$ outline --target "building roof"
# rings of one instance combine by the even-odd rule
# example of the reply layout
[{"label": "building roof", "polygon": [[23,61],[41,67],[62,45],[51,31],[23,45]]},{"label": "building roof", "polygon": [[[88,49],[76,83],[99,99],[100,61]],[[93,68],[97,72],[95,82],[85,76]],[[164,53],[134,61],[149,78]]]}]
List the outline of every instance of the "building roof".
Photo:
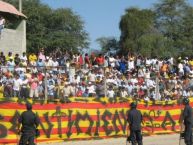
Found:
[{"label": "building roof", "polygon": [[27,18],[24,14],[20,12],[12,5],[8,3],[1,1],[0,2],[0,12],[3,12],[12,14],[26,18]]}]

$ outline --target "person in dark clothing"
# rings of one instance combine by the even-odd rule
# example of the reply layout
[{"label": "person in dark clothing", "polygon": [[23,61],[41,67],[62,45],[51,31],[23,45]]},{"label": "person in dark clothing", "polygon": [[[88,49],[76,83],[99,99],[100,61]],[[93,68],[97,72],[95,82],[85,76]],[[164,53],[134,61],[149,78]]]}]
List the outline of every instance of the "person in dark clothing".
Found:
[{"label": "person in dark clothing", "polygon": [[[19,121],[18,129],[18,133],[21,133],[21,137],[19,143],[19,145],[27,145],[25,144],[31,145],[35,145],[34,140],[36,134],[36,130],[39,124],[39,119],[36,114],[32,112],[32,105],[28,103],[27,102],[26,107],[27,111],[24,111],[19,118],[18,123]],[[20,127],[22,124],[22,126],[20,131]]]},{"label": "person in dark clothing", "polygon": [[192,117],[192,109],[190,105],[189,104],[189,100],[188,98],[184,98],[183,101],[183,105],[185,105],[185,107],[182,115],[183,119],[184,127],[185,125],[184,136],[185,144],[188,145],[192,145],[192,120],[193,122]]},{"label": "person in dark clothing", "polygon": [[136,142],[139,145],[143,145],[142,138],[141,127],[142,129],[141,125],[142,121],[143,121],[141,112],[140,111],[135,108],[137,108],[137,104],[134,102],[133,101],[130,105],[131,108],[129,112],[128,111],[128,116],[127,120],[129,124],[130,134],[130,140],[132,144],[132,145],[136,145]]}]

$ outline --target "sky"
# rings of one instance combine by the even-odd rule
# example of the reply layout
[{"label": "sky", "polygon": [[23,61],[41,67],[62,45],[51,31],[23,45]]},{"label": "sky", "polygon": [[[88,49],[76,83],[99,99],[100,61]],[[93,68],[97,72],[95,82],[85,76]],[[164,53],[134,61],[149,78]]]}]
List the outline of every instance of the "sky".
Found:
[{"label": "sky", "polygon": [[[159,2],[159,0],[41,0],[41,2],[47,4],[52,8],[54,8],[54,9],[63,7],[64,8],[70,8],[77,14],[81,17],[85,24],[85,30],[88,32],[90,40],[90,49],[100,49],[100,46],[97,44],[96,39],[102,37],[116,37],[118,40],[120,36],[119,23],[122,15],[124,15],[126,9],[130,7],[137,7],[142,9],[145,8],[153,8],[154,4]],[[188,0],[189,4],[193,5],[193,0]]]}]

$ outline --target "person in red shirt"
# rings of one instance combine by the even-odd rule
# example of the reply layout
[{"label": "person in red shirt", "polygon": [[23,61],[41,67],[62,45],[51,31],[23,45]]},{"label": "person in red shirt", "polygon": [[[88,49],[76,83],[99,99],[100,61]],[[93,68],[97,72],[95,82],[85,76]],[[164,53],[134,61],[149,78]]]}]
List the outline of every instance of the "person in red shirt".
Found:
[{"label": "person in red shirt", "polygon": [[85,68],[91,67],[89,66],[91,65],[90,60],[88,54],[86,52],[84,59],[85,64]]},{"label": "person in red shirt", "polygon": [[78,89],[76,93],[76,97],[82,97],[83,93],[83,90],[82,92],[81,87],[78,87]]},{"label": "person in red shirt", "polygon": [[102,54],[98,54],[100,55],[97,57],[97,63],[99,66],[103,66],[104,64],[104,56],[103,58]]},{"label": "person in red shirt", "polygon": [[44,73],[43,75],[42,71],[39,71],[37,75],[38,81],[42,81],[44,77]]},{"label": "person in red shirt", "polygon": [[144,78],[142,77],[138,77],[138,85],[141,86],[144,82]]},{"label": "person in red shirt", "polygon": [[79,54],[78,59],[78,63],[80,68],[82,68],[83,64],[83,59],[82,54]]}]

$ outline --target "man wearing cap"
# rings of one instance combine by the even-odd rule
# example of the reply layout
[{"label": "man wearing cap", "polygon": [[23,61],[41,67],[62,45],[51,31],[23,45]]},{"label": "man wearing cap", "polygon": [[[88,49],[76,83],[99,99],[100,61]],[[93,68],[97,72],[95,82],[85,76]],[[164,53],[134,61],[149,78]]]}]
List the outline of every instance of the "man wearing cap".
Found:
[{"label": "man wearing cap", "polygon": [[128,116],[127,120],[129,124],[130,134],[130,136],[129,140],[131,141],[132,145],[136,145],[136,142],[139,145],[143,145],[142,140],[141,127],[142,119],[142,115],[140,111],[135,108],[137,108],[137,104],[134,102],[133,101],[130,105],[131,108],[129,112],[128,111]]},{"label": "man wearing cap", "polygon": [[[32,112],[32,105],[28,103],[27,102],[26,107],[27,111],[24,111],[21,115],[18,120],[19,124],[18,125],[18,133],[22,132],[21,133],[21,137],[19,143],[19,145],[26,145],[28,143],[30,145],[35,145],[34,140],[36,134],[36,130],[39,124],[39,119],[36,114]],[[20,131],[20,127],[22,125],[21,129]]]},{"label": "man wearing cap", "polygon": [[189,100],[188,98],[184,98],[183,101],[183,105],[185,105],[185,106],[182,116],[183,121],[185,128],[184,132],[184,136],[185,144],[188,145],[192,145],[192,120],[193,122],[192,117],[192,109],[190,105],[189,104]]}]

